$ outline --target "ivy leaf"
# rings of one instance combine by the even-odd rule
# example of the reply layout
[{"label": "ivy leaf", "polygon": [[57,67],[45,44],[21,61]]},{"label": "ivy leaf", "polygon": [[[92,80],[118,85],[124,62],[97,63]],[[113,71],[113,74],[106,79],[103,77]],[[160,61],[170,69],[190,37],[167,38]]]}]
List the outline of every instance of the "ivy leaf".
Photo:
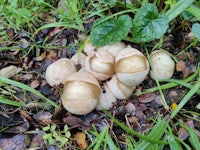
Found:
[{"label": "ivy leaf", "polygon": [[132,25],[132,21],[129,15],[124,15],[117,18],[112,18],[99,24],[94,27],[90,34],[90,37],[92,45],[97,46],[103,46],[111,44],[113,44],[120,41],[125,37],[127,36],[128,32],[129,32]]},{"label": "ivy leaf", "polygon": [[158,39],[165,34],[166,31],[168,27],[169,22],[167,16],[164,14],[159,14],[158,11],[157,7],[153,4],[146,4],[141,7],[136,14],[133,21],[133,32],[132,30],[133,39],[136,43],[140,43],[149,42],[153,40]]},{"label": "ivy leaf", "polygon": [[196,23],[192,25],[192,33],[196,36],[199,41],[200,41],[200,24],[198,23]]}]

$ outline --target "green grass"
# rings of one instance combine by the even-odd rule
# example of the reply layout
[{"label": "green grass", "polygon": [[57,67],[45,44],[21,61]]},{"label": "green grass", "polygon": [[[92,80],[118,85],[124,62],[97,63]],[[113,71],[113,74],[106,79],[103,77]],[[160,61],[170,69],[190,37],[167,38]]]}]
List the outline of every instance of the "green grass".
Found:
[{"label": "green grass", "polygon": [[[19,82],[6,78],[0,76],[0,84],[7,84],[18,87],[24,90],[24,91],[28,91],[40,97],[53,106],[53,107],[58,108],[58,104],[55,102],[47,98],[38,91],[32,88],[31,87],[20,82]],[[2,98],[2,103],[8,103],[6,104],[16,105],[16,102],[12,101],[9,101],[4,98],[3,100]],[[18,103],[19,106],[19,104],[23,105],[20,103]]]}]

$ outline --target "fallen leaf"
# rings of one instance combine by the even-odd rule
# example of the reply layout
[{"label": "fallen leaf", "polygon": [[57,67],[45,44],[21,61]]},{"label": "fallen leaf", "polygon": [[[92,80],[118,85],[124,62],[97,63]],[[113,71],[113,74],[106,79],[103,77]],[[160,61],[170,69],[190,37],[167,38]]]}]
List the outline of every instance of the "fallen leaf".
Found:
[{"label": "fallen leaf", "polygon": [[28,119],[23,118],[24,122],[23,123],[18,125],[19,126],[14,126],[9,128],[4,131],[4,132],[11,133],[22,133],[28,130],[30,126],[28,121],[26,120]]},{"label": "fallen leaf", "polygon": [[25,38],[21,38],[20,41],[21,42],[23,43],[20,44],[20,48],[21,47],[25,49],[29,47],[30,43],[31,42],[28,42]]},{"label": "fallen leaf", "polygon": [[39,133],[35,135],[34,136],[30,144],[30,147],[28,148],[32,148],[39,147],[41,149],[45,149],[45,144],[43,139],[43,135],[46,133],[42,131],[39,131]]},{"label": "fallen leaf", "polygon": [[187,139],[189,136],[189,134],[184,128],[180,128],[178,131],[178,137],[183,140]]},{"label": "fallen leaf", "polygon": [[22,69],[12,65],[7,67],[6,67],[0,70],[0,76],[7,78],[10,78],[19,73]]},{"label": "fallen leaf", "polygon": [[155,93],[147,93],[149,94],[145,94],[141,96],[140,96],[138,100],[140,101],[138,102],[144,103],[148,103],[155,100],[157,96]]},{"label": "fallen leaf", "polygon": [[64,124],[65,122],[68,126],[72,127],[76,126],[80,126],[81,125],[83,121],[79,118],[75,116],[68,116],[64,118],[63,117]]},{"label": "fallen leaf", "polygon": [[33,115],[33,119],[38,123],[41,125],[45,126],[49,124],[50,123],[51,123],[52,114],[49,112],[41,112],[43,111],[39,112]]},{"label": "fallen leaf", "polygon": [[181,60],[177,62],[176,67],[176,71],[179,71],[177,72],[182,71],[186,68],[186,65],[184,61]]},{"label": "fallen leaf", "polygon": [[129,103],[125,105],[126,113],[131,115],[134,116],[136,109],[135,105],[133,103],[129,102],[127,102]]},{"label": "fallen leaf", "polygon": [[86,137],[85,133],[81,132],[77,132],[79,133],[76,133],[75,138],[77,145],[78,143],[79,148],[84,149],[85,149],[89,146],[88,145],[86,141]]},{"label": "fallen leaf", "polygon": [[30,87],[34,88],[34,89],[38,87],[39,85],[39,81],[37,80],[35,80],[31,82]]},{"label": "fallen leaf", "polygon": [[55,27],[49,34],[50,38],[51,37],[55,35],[60,32],[61,28],[59,27]]},{"label": "fallen leaf", "polygon": [[0,139],[0,149],[3,150],[24,150],[26,148],[25,137],[26,136],[22,135],[19,134],[11,138],[8,138]]}]

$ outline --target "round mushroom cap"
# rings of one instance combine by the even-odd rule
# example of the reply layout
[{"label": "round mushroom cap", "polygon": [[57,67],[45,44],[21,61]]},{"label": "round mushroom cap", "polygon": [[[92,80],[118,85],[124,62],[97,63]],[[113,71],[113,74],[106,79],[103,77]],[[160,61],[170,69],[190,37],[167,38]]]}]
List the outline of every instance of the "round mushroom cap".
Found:
[{"label": "round mushroom cap", "polygon": [[54,62],[50,65],[47,67],[46,72],[46,79],[50,86],[58,85],[62,83],[63,84],[64,84],[68,77],[72,74],[76,72],[76,68],[74,62],[71,60],[67,58],[61,58]]},{"label": "round mushroom cap", "polygon": [[97,104],[98,99],[100,94],[100,86],[97,80],[92,75],[87,72],[82,71],[73,74],[69,77],[64,86],[64,91],[61,97],[62,103],[65,109],[71,113],[73,114],[80,115],[84,115],[89,113],[93,110],[94,110]]}]

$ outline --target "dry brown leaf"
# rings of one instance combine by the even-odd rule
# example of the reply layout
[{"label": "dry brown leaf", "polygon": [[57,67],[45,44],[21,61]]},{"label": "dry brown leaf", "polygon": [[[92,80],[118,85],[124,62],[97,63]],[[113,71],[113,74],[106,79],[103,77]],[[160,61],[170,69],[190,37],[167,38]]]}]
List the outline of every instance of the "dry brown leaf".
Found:
[{"label": "dry brown leaf", "polygon": [[76,133],[75,138],[77,145],[78,143],[79,148],[84,149],[85,149],[89,146],[88,145],[86,141],[86,137],[85,133],[81,132],[77,132],[79,133]]},{"label": "dry brown leaf", "polygon": [[149,94],[145,94],[141,96],[140,96],[138,100],[139,100],[139,102],[143,103],[147,103],[152,101],[156,99],[157,95],[154,93],[147,93]]},{"label": "dry brown leaf", "polygon": [[12,65],[7,67],[6,67],[0,70],[0,76],[7,78],[10,78],[19,73],[22,69]]},{"label": "dry brown leaf", "polygon": [[79,126],[81,125],[83,121],[79,118],[75,116],[68,116],[64,118],[63,117],[63,122],[70,126],[70,127]]},{"label": "dry brown leaf", "polygon": [[39,81],[37,80],[35,80],[31,82],[30,87],[34,88],[34,89],[38,87],[39,85]]},{"label": "dry brown leaf", "polygon": [[41,125],[45,125],[44,126],[49,124],[50,122],[51,124],[51,120],[52,114],[49,112],[45,112],[39,111],[41,112],[37,112],[37,113],[33,115],[33,119],[38,123]]},{"label": "dry brown leaf", "polygon": [[11,138],[8,138],[0,139],[0,149],[5,150],[24,150],[26,148],[25,137],[24,135],[19,134]]},{"label": "dry brown leaf", "polygon": [[61,28],[59,27],[55,27],[49,34],[50,38],[51,37],[55,35],[60,32]]}]

